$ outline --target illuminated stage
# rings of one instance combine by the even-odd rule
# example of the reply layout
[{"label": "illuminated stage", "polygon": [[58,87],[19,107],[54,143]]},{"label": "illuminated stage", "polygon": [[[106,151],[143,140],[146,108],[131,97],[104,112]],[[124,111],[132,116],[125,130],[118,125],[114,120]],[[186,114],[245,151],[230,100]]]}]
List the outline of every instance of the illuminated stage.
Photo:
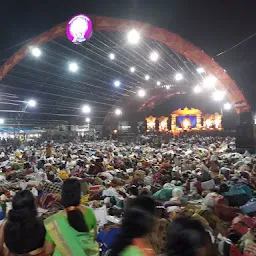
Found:
[{"label": "illuminated stage", "polygon": [[211,114],[203,113],[198,109],[193,108],[189,109],[185,108],[183,109],[179,109],[172,112],[169,117],[163,116],[157,117],[150,116],[146,118],[147,129],[146,127],[147,132],[154,132],[158,131],[162,133],[168,133],[172,132],[173,134],[177,134],[184,131],[213,131],[222,130],[222,115],[218,113]]}]

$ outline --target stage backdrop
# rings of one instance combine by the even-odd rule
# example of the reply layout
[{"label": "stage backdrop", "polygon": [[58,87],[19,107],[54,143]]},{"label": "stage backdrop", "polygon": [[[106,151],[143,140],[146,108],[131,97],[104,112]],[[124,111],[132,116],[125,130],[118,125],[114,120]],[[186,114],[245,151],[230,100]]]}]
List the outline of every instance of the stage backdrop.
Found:
[{"label": "stage backdrop", "polygon": [[182,123],[185,118],[188,118],[191,122],[191,127],[189,128],[195,128],[197,124],[197,117],[195,116],[177,116],[176,119],[176,125],[178,128],[182,128]]}]

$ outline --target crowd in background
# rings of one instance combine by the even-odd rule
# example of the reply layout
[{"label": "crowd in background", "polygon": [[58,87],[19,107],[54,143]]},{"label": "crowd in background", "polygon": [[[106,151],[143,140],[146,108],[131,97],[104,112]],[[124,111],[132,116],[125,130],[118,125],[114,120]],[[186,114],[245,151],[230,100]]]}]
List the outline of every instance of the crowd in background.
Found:
[{"label": "crowd in background", "polygon": [[235,139],[228,138],[192,136],[188,137],[173,138],[166,142],[121,143],[113,141],[101,141],[88,143],[76,141],[68,143],[47,142],[34,145],[21,144],[17,149],[8,146],[2,149],[0,156],[1,174],[0,178],[1,206],[0,216],[2,220],[0,235],[1,255],[113,255],[134,256],[161,255],[179,256],[230,255],[256,255],[256,218],[256,199],[255,195],[256,175],[255,171],[256,157],[247,152],[240,154],[235,152]]}]

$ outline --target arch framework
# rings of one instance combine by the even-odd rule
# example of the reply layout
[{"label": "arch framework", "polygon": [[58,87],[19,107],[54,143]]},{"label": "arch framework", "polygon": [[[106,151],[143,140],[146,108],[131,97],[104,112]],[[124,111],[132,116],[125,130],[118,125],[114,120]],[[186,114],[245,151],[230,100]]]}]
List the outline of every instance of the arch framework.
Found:
[{"label": "arch framework", "polygon": [[[175,50],[184,56],[205,69],[207,73],[215,76],[218,80],[219,84],[218,83],[219,88],[225,90],[227,98],[231,104],[235,107],[237,113],[245,112],[250,110],[250,107],[242,92],[237,85],[224,70],[223,68],[218,65],[215,61],[201,50],[183,39],[181,37],[166,30],[147,24],[129,20],[110,18],[111,17],[92,16],[93,26],[94,31],[116,31],[123,32],[128,31],[134,28],[136,29],[146,37],[158,41]],[[29,54],[29,48],[32,46],[39,46],[58,37],[65,35],[66,25],[66,21],[41,34],[27,43],[19,50],[10,57],[0,68],[0,81],[6,76],[9,71],[27,55]]]}]

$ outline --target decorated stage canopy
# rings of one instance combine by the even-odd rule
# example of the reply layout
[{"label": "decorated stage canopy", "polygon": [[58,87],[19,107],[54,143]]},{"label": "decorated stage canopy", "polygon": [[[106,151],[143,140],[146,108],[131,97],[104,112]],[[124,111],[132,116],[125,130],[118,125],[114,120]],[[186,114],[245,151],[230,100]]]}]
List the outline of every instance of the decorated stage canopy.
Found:
[{"label": "decorated stage canopy", "polygon": [[202,113],[199,109],[191,108],[192,109],[186,108],[173,111],[170,115],[170,117],[166,117],[162,116],[160,117],[156,117],[150,116],[146,118],[147,126],[147,132],[159,131],[160,132],[169,132],[178,133],[184,131],[198,131],[207,130],[209,131],[222,130],[222,115],[218,113],[210,114],[206,113]]}]

